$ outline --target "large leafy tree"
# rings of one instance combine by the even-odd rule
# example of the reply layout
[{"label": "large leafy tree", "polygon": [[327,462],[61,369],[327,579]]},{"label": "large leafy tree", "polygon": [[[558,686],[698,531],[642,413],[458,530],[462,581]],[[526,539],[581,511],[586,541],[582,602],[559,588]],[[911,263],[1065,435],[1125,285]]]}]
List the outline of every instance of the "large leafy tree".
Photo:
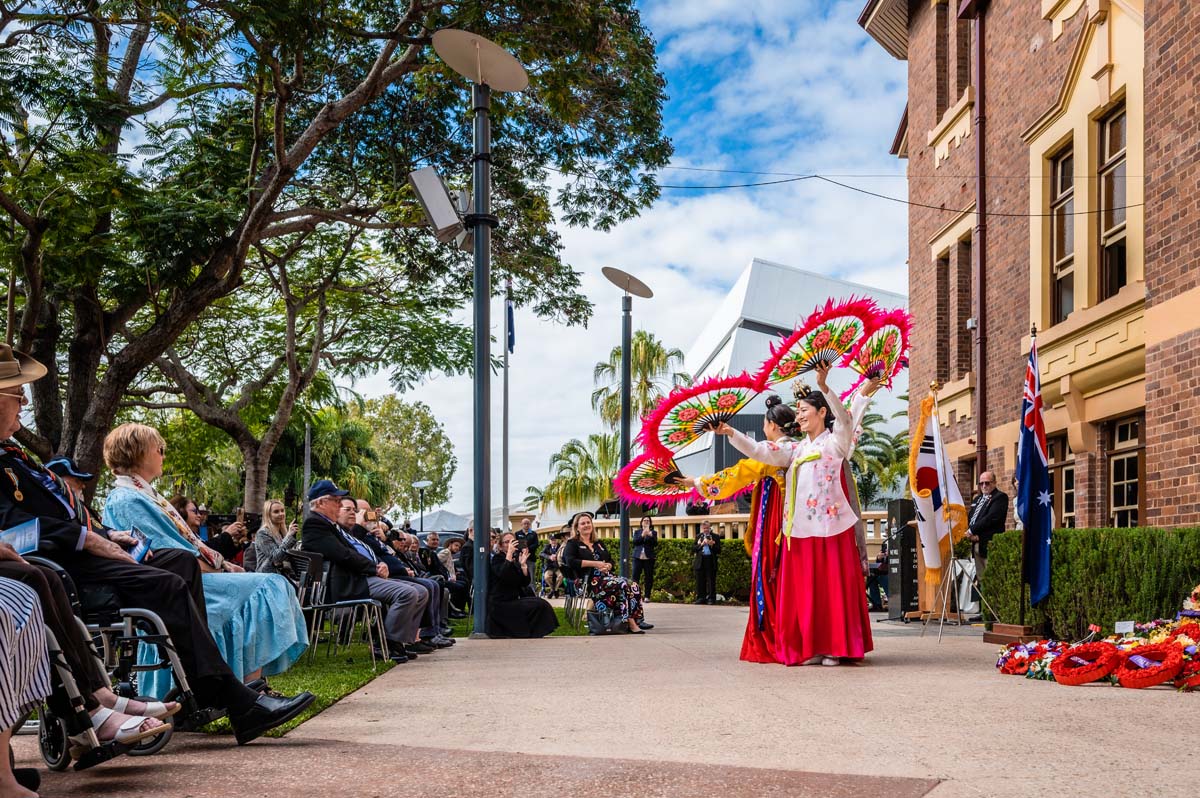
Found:
[{"label": "large leafy tree", "polygon": [[[678,348],[669,348],[652,333],[644,330],[636,330],[631,339],[631,404],[633,417],[638,420],[651,410],[663,396],[675,386],[690,384],[690,377],[679,369],[684,362],[684,353]],[[595,365],[593,376],[597,386],[592,395],[592,406],[608,426],[615,428],[620,421],[621,397],[620,385],[622,349],[618,346],[613,348],[608,359]]]},{"label": "large leafy tree", "polygon": [[867,413],[860,424],[861,430],[851,460],[851,466],[856,480],[860,500],[864,508],[875,505],[888,496],[894,496],[907,475],[910,441],[906,427],[893,435],[882,428],[886,421],[883,415],[876,413]]},{"label": "large leafy tree", "polygon": [[451,498],[449,486],[457,467],[452,444],[442,425],[435,417],[429,406],[420,401],[406,402],[391,395],[368,400],[361,405],[351,405],[351,419],[363,423],[372,433],[376,468],[384,481],[387,494],[386,503],[410,516],[418,510],[419,494],[412,486],[413,482],[427,480],[434,484],[425,490],[424,500],[426,508],[446,503]]},{"label": "large leafy tree", "polygon": [[[591,312],[551,226],[555,212],[569,223],[608,227],[645,207],[658,193],[651,174],[671,153],[661,131],[662,79],[655,68],[654,45],[631,0],[528,0],[483,4],[414,0],[401,4],[361,0],[333,4],[308,0],[207,0],[5,0],[0,3],[0,213],[0,255],[9,266],[9,334],[21,348],[58,367],[33,387],[35,426],[22,439],[39,454],[68,453],[93,468],[125,393],[208,309],[248,283],[269,259],[262,251],[324,228],[370,230],[414,296],[444,292],[465,299],[470,283],[463,255],[435,246],[424,231],[404,177],[412,167],[433,164],[454,177],[467,169],[466,83],[432,56],[431,33],[442,27],[465,27],[497,40],[530,67],[531,90],[495,99],[496,148],[497,271],[514,277],[515,298],[543,315],[581,323]],[[560,187],[552,199],[549,170]]]},{"label": "large leafy tree", "polygon": [[619,439],[617,433],[601,433],[589,435],[586,441],[572,439],[550,458],[551,480],[541,493],[541,499],[547,506],[563,509],[604,502],[613,496],[612,482],[619,470],[620,454]]}]

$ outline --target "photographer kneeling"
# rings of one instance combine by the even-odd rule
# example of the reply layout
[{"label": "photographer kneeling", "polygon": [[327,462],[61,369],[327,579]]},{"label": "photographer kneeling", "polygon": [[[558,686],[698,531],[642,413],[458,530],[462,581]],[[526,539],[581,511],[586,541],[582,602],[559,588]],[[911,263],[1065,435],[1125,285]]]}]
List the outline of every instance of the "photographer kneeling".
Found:
[{"label": "photographer kneeling", "polygon": [[527,547],[510,532],[501,535],[499,551],[493,554],[490,563],[489,602],[487,633],[491,637],[541,638],[558,628],[558,621],[553,607],[546,601],[533,595],[529,582],[528,564],[530,553]]}]

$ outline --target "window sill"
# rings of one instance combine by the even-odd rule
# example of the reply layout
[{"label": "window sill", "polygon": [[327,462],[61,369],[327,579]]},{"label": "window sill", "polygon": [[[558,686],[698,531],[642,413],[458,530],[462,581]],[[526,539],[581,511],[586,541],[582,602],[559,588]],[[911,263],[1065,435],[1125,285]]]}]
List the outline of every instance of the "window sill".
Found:
[{"label": "window sill", "polygon": [[951,148],[957,148],[966,137],[971,134],[972,113],[974,102],[974,93],[973,86],[968,86],[954,106],[946,111],[937,125],[927,133],[927,144],[934,149],[934,160],[935,168],[948,158]]}]

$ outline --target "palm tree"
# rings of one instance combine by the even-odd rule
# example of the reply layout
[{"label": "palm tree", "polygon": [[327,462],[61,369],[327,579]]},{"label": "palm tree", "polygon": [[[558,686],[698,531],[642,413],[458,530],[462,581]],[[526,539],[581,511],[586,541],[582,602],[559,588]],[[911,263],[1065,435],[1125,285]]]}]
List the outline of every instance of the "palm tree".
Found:
[{"label": "palm tree", "polygon": [[523,507],[527,512],[536,513],[540,511],[544,498],[543,490],[535,486],[528,486],[526,489],[526,494],[523,500]]},{"label": "palm tree", "polygon": [[619,437],[616,432],[590,435],[585,443],[576,438],[569,441],[550,458],[550,468],[554,477],[541,493],[541,499],[549,506],[561,509],[603,502],[613,495],[612,482],[619,469]]},{"label": "palm tree", "polygon": [[[684,355],[679,348],[667,349],[650,331],[638,330],[633,335],[631,343],[631,381],[632,417],[641,418],[674,386],[691,384],[690,376],[675,368],[683,365]],[[607,361],[597,363],[594,369],[594,382],[597,386],[592,395],[592,405],[606,425],[614,429],[620,421],[620,398],[621,346],[613,348]]]},{"label": "palm tree", "polygon": [[[906,475],[909,452],[909,436],[906,428],[893,435],[878,428],[885,420],[880,413],[867,413],[861,423],[861,431],[851,458],[862,503],[864,508],[893,491]],[[874,500],[868,500],[866,496],[871,496]]]}]

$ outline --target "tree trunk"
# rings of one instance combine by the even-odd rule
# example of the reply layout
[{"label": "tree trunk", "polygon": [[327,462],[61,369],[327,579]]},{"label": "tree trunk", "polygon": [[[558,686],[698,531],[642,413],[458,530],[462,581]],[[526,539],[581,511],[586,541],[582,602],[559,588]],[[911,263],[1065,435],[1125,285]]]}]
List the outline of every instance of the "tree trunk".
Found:
[{"label": "tree trunk", "polygon": [[252,447],[242,446],[243,465],[245,475],[243,505],[248,513],[259,513],[266,500],[269,461],[274,447],[262,444]]}]

